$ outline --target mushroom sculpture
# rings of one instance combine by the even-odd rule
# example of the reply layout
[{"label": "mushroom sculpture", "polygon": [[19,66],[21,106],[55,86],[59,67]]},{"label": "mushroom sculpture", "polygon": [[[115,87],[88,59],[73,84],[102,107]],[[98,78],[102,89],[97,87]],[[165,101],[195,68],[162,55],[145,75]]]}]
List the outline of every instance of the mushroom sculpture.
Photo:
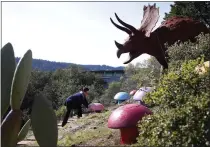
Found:
[{"label": "mushroom sculpture", "polygon": [[116,99],[118,103],[119,104],[126,100],[130,99],[130,97],[128,93],[126,92],[121,92],[117,93],[114,97],[115,101]]},{"label": "mushroom sculpture", "polygon": [[108,128],[116,129],[120,129],[121,136],[120,143],[123,144],[131,144],[136,142],[136,138],[138,135],[139,134],[137,124],[145,115],[152,114],[152,112],[146,107],[142,105],[134,104],[127,104],[118,108],[114,111],[112,113],[109,117],[108,122]]},{"label": "mushroom sculpture", "polygon": [[104,106],[100,103],[93,103],[89,104],[89,110],[95,112],[100,112],[104,110]]},{"label": "mushroom sculpture", "polygon": [[136,93],[137,90],[132,90],[130,93],[131,97],[132,96]]},{"label": "mushroom sculpture", "polygon": [[134,100],[139,101],[141,102],[143,98],[147,93],[152,91],[154,89],[151,87],[141,87],[135,94],[133,97]]}]

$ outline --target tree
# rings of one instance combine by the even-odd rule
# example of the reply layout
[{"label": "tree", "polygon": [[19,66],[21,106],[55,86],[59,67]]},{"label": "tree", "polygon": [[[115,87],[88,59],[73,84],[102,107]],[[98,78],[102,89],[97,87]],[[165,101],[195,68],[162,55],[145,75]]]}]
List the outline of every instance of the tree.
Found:
[{"label": "tree", "polygon": [[145,86],[153,86],[158,82],[160,75],[161,70],[161,66],[157,60],[152,55],[150,58],[141,63],[138,63],[136,66],[136,70],[135,74],[131,77],[133,80],[137,82],[138,87]]},{"label": "tree", "polygon": [[137,82],[136,80],[131,78],[132,76],[136,74],[137,71],[136,66],[132,65],[134,64],[129,63],[125,68],[125,73],[123,77],[121,78],[120,83],[121,81],[121,86],[120,90],[125,92],[129,92],[128,93],[132,90],[137,88]]},{"label": "tree", "polygon": [[210,2],[208,1],[188,1],[190,2],[184,1],[177,1],[173,3],[175,4],[173,5],[171,5],[171,11],[169,13],[165,13],[165,17],[164,20],[165,20],[173,16],[186,16],[194,18],[194,19],[202,21],[205,24],[209,27],[210,25]]},{"label": "tree", "polygon": [[89,93],[88,101],[90,102],[95,99],[99,99],[99,97],[103,94],[105,82],[101,78],[97,76],[93,73],[86,71],[82,68],[79,66],[75,65],[71,65],[68,69],[59,69],[54,72],[52,76],[52,80],[53,84],[57,84],[53,86],[58,88],[57,89],[59,92],[59,98],[58,107],[62,106],[66,98],[71,95],[79,91],[83,86],[89,87],[90,90]]},{"label": "tree", "polygon": [[122,82],[112,82],[111,84],[110,82],[108,89],[107,88],[104,94],[104,95],[101,96],[100,103],[102,103],[107,106],[107,105],[114,104],[115,100],[114,101],[114,97],[119,91],[120,93],[121,83]]}]

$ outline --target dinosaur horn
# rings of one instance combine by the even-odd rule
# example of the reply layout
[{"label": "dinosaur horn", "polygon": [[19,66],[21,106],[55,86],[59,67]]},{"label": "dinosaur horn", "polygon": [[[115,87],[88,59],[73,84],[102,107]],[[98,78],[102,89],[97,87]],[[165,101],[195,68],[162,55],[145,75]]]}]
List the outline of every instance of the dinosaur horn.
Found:
[{"label": "dinosaur horn", "polygon": [[115,40],[115,44],[119,50],[120,49],[123,48],[123,45],[119,43],[116,41]]},{"label": "dinosaur horn", "polygon": [[137,29],[131,25],[128,24],[121,20],[115,12],[115,15],[118,21],[124,26],[130,30],[135,34],[137,31]]},{"label": "dinosaur horn", "polygon": [[128,59],[124,62],[124,64],[128,64],[129,63],[135,58],[133,54],[129,53]]},{"label": "dinosaur horn", "polygon": [[117,52],[117,56],[119,59],[122,53],[123,53],[122,50],[118,49]]},{"label": "dinosaur horn", "polygon": [[117,24],[110,18],[111,21],[113,25],[117,27],[119,29],[125,32],[130,35],[131,34],[133,33],[128,29],[124,27],[120,26]]},{"label": "dinosaur horn", "polygon": [[140,55],[142,54],[138,52],[130,52],[128,58],[124,63],[124,64],[128,64],[129,63],[134,59]]}]

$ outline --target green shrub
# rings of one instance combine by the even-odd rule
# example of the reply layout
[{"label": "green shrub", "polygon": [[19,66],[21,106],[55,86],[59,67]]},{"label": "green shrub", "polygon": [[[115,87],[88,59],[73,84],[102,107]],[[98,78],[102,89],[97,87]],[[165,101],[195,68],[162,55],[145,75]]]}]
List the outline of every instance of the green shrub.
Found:
[{"label": "green shrub", "polygon": [[169,67],[174,67],[172,66],[180,67],[181,63],[186,60],[194,60],[201,56],[202,55],[204,55],[204,59],[205,61],[210,59],[210,34],[203,35],[202,33],[196,37],[197,39],[197,41],[193,43],[191,42],[187,42],[181,43],[179,44],[178,42],[173,45],[169,47],[167,51],[170,58],[169,59],[169,63],[170,61]]},{"label": "green shrub", "polygon": [[57,119],[59,120],[63,118],[66,112],[66,106],[62,106],[56,111],[55,111]]},{"label": "green shrub", "polygon": [[146,103],[151,106],[157,106],[160,108],[154,114],[150,116],[144,117],[139,126],[140,133],[137,139],[138,141],[137,146],[166,146],[164,147],[172,146],[200,146],[204,147],[210,145],[210,126],[209,128],[210,120],[210,108],[209,89],[210,85],[209,76],[209,72],[202,75],[197,74],[195,71],[195,67],[199,64],[203,63],[203,59],[199,58],[196,60],[192,60],[186,61],[182,64],[180,69],[176,70],[173,68],[169,69],[168,73],[161,78],[156,90],[149,94],[145,100]]}]

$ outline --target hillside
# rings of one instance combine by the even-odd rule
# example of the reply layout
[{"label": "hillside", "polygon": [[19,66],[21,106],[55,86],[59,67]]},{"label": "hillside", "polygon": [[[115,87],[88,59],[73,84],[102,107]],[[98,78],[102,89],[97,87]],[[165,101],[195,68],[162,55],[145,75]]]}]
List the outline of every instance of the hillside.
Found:
[{"label": "hillside", "polygon": [[[84,114],[79,120],[76,116],[74,116],[68,119],[68,122],[65,127],[61,127],[62,119],[59,121],[58,119],[58,146],[111,146],[120,146],[120,130],[118,129],[114,129],[108,128],[108,119],[112,112],[117,108],[121,106],[126,104],[126,102],[125,102],[120,105],[118,105],[107,107],[100,113],[91,112],[93,113]],[[29,132],[24,140],[18,143],[17,147],[23,147],[38,146],[38,144],[34,136],[32,129],[30,128]]]},{"label": "hillside", "polygon": [[[70,63],[60,62],[50,61],[39,59],[33,59],[32,64],[32,68],[35,69],[41,70],[44,71],[55,71],[56,69],[60,69],[67,68],[71,65],[79,65],[79,64]],[[82,67],[87,70],[123,70],[124,68],[123,66],[115,67],[104,65],[80,65]],[[17,62],[21,59],[17,57],[16,59],[16,63]]]}]

